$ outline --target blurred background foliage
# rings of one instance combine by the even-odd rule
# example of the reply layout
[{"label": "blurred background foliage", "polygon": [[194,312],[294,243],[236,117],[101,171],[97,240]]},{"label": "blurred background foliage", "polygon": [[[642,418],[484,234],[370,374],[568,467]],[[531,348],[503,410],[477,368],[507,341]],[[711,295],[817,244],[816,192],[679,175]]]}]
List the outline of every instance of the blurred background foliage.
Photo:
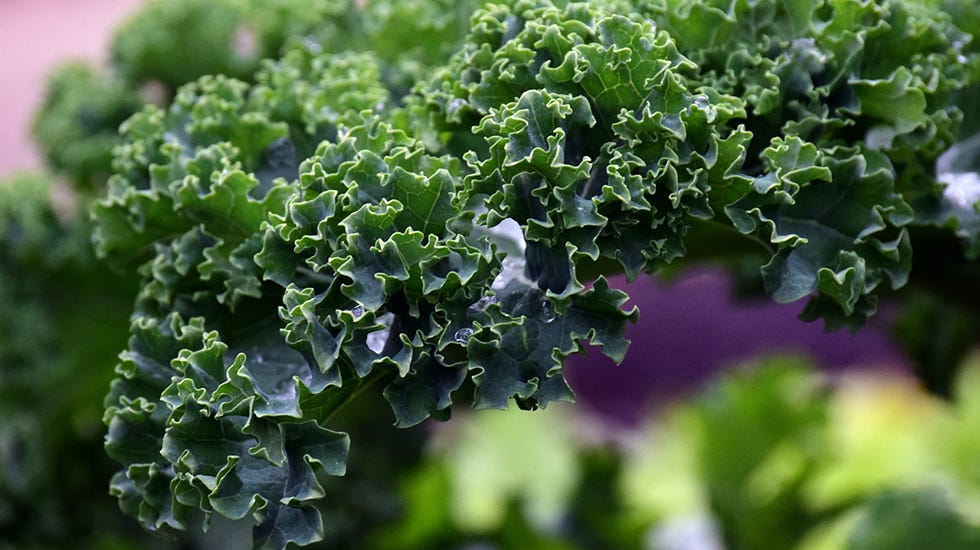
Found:
[{"label": "blurred background foliage", "polygon": [[720,376],[701,392],[661,410],[637,430],[612,435],[575,407],[554,407],[530,415],[519,411],[470,413],[434,434],[423,466],[403,481],[404,520],[378,534],[376,548],[524,548],[530,540],[545,548],[650,548],[654,549],[789,548],[805,549],[976,548],[980,538],[976,429],[980,423],[980,356],[969,362],[957,386],[958,400],[954,405],[924,394],[910,379],[853,373],[831,381],[800,358],[775,357],[740,366]]},{"label": "blurred background foliage", "polygon": [[[980,549],[980,356],[966,357],[977,346],[980,313],[974,303],[941,298],[950,288],[923,289],[897,311],[894,332],[924,383],[894,372],[827,374],[803,358],[776,355],[729,370],[692,396],[681,395],[649,412],[640,425],[622,426],[579,406],[554,406],[545,411],[464,412],[448,424],[413,430],[394,430],[385,405],[367,400],[344,413],[339,426],[362,434],[346,478],[323,480],[330,498],[323,505],[328,548],[431,549],[617,549],[698,550],[791,548],[801,549]],[[100,193],[109,172],[119,124],[147,103],[167,104],[178,86],[212,72],[248,79],[262,62],[296,40],[327,50],[372,49],[386,62],[384,78],[389,89],[407,91],[412,81],[455,49],[479,0],[416,2],[333,0],[157,0],[146,3],[113,37],[108,69],[71,62],[53,73],[32,130],[52,173],[17,174],[0,182],[0,523],[0,548],[238,548],[247,544],[249,527],[217,522],[208,534],[172,541],[154,539],[121,514],[106,489],[113,468],[102,449],[101,404],[118,350],[125,348],[129,312],[137,290],[137,275],[113,271],[96,261],[90,247],[87,204]],[[980,34],[980,7],[970,0],[915,0],[933,9],[945,9],[966,32]],[[956,100],[968,115],[980,107],[980,90],[971,89]],[[961,137],[980,131],[980,117],[966,116]],[[975,272],[944,279],[976,285]],[[923,386],[953,399],[943,400],[924,392]],[[928,254],[916,261],[938,269]],[[913,235],[925,243],[936,236]],[[751,281],[739,285],[751,295]],[[575,388],[587,398],[590,387]]]}]

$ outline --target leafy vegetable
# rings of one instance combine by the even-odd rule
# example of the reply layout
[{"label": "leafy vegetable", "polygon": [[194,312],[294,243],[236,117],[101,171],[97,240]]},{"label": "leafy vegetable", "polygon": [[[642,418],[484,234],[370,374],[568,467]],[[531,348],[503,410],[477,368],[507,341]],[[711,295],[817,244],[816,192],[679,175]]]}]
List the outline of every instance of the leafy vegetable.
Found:
[{"label": "leafy vegetable", "polygon": [[121,142],[117,129],[124,120],[141,108],[142,104],[137,93],[122,80],[95,70],[82,63],[72,63],[59,68],[49,79],[45,98],[34,124],[34,135],[51,167],[66,174],[76,186],[83,188],[98,187],[111,173],[112,148]]},{"label": "leafy vegetable", "polygon": [[[546,0],[519,0],[484,6],[438,2],[276,2],[265,11],[248,2],[155,4],[115,42],[118,68],[130,81],[158,80],[177,90],[169,106],[148,106],[123,123],[105,196],[92,206],[95,250],[117,266],[137,266],[141,282],[131,322],[130,340],[105,403],[106,449],[123,466],[111,485],[123,508],[154,533],[181,530],[200,512],[255,521],[254,544],[276,548],[314,543],[325,535],[325,522],[313,504],[347,467],[348,436],[336,430],[336,415],[366,394],[383,394],[399,427],[448,417],[454,400],[483,408],[541,408],[573,397],[561,373],[563,360],[589,342],[617,361],[627,352],[626,327],[638,314],[605,277],[622,272],[630,278],[685,261],[726,257],[726,250],[687,246],[734,235],[750,247],[766,292],[780,303],[810,298],[804,317],[824,319],[829,327],[858,326],[873,312],[883,287],[898,289],[909,281],[917,232],[937,230],[971,240],[974,199],[954,213],[943,209],[951,184],[936,181],[936,159],[955,142],[962,113],[950,99],[976,81],[970,38],[936,9],[902,0],[709,1],[661,0],[554,4]],[[201,42],[215,55],[192,59],[184,47]],[[233,41],[251,36],[256,49],[243,57]],[[969,267],[971,261],[956,250],[950,263]],[[256,63],[286,45],[278,60]],[[762,538],[735,525],[741,539]],[[729,508],[725,495],[715,495],[718,508]]]}]

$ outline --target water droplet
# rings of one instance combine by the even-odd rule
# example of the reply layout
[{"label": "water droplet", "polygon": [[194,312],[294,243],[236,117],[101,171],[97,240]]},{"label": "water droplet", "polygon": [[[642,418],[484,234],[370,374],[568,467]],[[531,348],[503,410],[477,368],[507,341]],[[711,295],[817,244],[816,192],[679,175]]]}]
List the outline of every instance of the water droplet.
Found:
[{"label": "water droplet", "polygon": [[385,106],[383,102],[377,102],[374,108],[375,112],[379,113],[383,111]]},{"label": "water droplet", "polygon": [[471,336],[474,332],[474,330],[470,328],[462,328],[455,332],[454,338],[457,342],[462,343],[466,343]]},{"label": "water droplet", "polygon": [[366,338],[366,346],[372,351],[377,354],[382,354],[391,334],[391,329],[394,319],[394,315],[388,312],[376,320],[385,326],[383,329],[369,333]]},{"label": "water droplet", "polygon": [[966,64],[968,61],[967,57],[962,54],[958,54],[956,58],[956,61],[960,64]]},{"label": "water droplet", "polygon": [[476,302],[469,307],[468,309],[472,312],[476,313],[485,311],[489,306],[497,302],[496,296],[489,295],[481,298]]},{"label": "water droplet", "polygon": [[356,306],[350,310],[350,313],[356,318],[362,317],[364,313],[364,309],[362,306],[358,305]]},{"label": "water droplet", "polygon": [[381,354],[387,342],[389,330],[380,330],[368,334],[366,338],[366,346],[372,351],[377,354]]},{"label": "water droplet", "polygon": [[454,116],[459,110],[468,104],[467,100],[460,98],[455,98],[448,103],[447,110],[447,115],[450,117]]},{"label": "water droplet", "polygon": [[717,115],[715,108],[711,103],[710,99],[705,95],[701,94],[694,97],[692,101],[692,106],[704,112],[708,123],[713,123]]},{"label": "water droplet", "polygon": [[542,321],[545,323],[551,323],[558,317],[551,302],[547,300],[543,300],[541,304],[541,311]]},{"label": "water droplet", "polygon": [[264,358],[262,354],[256,354],[255,357],[255,361],[257,364],[261,364],[264,362]]}]

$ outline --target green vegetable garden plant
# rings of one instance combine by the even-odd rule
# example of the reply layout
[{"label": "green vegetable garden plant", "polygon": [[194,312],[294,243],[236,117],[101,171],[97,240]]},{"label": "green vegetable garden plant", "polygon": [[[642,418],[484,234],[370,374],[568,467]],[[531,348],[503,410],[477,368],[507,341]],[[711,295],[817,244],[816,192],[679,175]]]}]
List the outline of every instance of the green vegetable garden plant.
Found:
[{"label": "green vegetable garden plant", "polygon": [[[120,32],[113,49],[116,71],[103,75],[75,66],[55,78],[35,130],[53,166],[66,177],[85,216],[67,222],[43,213],[62,236],[37,233],[33,247],[90,236],[98,261],[80,244],[71,250],[96,274],[114,269],[133,309],[110,317],[130,329],[104,404],[105,450],[118,466],[109,488],[123,510],[153,533],[171,535],[216,515],[253,521],[253,544],[270,548],[312,544],[325,535],[317,502],[330,500],[326,479],[344,475],[359,433],[342,433],[334,420],[357,403],[383,395],[399,428],[448,418],[454,402],[485,408],[542,408],[574,397],[561,372],[564,359],[591,344],[618,362],[627,352],[626,327],[639,316],[608,276],[634,277],[708,261],[748,270],[775,302],[808,301],[802,316],[834,328],[859,328],[884,296],[901,310],[905,341],[928,387],[947,394],[954,367],[976,339],[980,180],[970,175],[969,113],[980,74],[972,4],[900,0],[607,0],[584,3],[526,1],[278,2],[155,2]],[[952,323],[938,347],[920,333],[932,317]],[[1,269],[12,270],[38,255],[20,251]],[[11,347],[10,364],[37,362]],[[198,57],[181,50],[196,42],[210,54]],[[144,106],[148,88],[163,96]]]}]

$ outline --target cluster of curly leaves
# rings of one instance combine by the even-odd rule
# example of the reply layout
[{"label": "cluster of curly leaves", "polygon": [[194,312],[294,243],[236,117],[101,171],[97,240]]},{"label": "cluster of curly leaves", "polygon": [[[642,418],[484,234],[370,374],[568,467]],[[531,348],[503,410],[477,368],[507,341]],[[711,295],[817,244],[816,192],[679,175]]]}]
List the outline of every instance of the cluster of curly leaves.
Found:
[{"label": "cluster of curly leaves", "polygon": [[[603,58],[601,46],[577,43],[577,34],[562,44],[549,21],[530,21],[522,32],[496,51],[487,48],[520,26],[520,14],[503,10],[477,18],[474,37],[426,99],[451,122],[445,130],[465,134],[474,123],[491,148],[491,158],[481,162],[466,191],[490,194],[488,221],[508,216],[527,223],[527,240],[558,252],[546,263],[563,273],[558,287],[575,279],[572,264],[586,256],[616,259],[631,277],[641,269],[652,270],[685,253],[680,242],[693,217],[721,222],[757,239],[773,253],[762,273],[767,291],[776,301],[791,302],[817,293],[809,308],[811,318],[824,317],[831,326],[859,323],[874,310],[874,290],[885,281],[901,287],[909,271],[911,252],[904,227],[914,221],[913,205],[924,223],[949,223],[949,217],[929,217],[942,197],[931,175],[937,156],[950,145],[960,113],[948,106],[947,95],[968,82],[964,58],[949,43],[970,40],[935,12],[916,11],[902,2],[805,1],[799,2],[646,2],[636,9],[649,20],[594,23],[594,14],[583,8],[581,18],[613,45]],[[668,47],[672,66],[642,65],[635,52]],[[537,181],[523,185],[512,178],[515,173],[541,173],[555,193],[532,193]],[[555,174],[517,164],[522,155]],[[545,158],[546,151],[562,151],[565,159]],[[530,102],[549,107],[521,113]],[[576,211],[592,221],[568,219]],[[560,249],[572,244],[568,258]]]},{"label": "cluster of curly leaves", "polygon": [[322,520],[313,503],[325,494],[317,476],[344,474],[349,438],[328,428],[330,419],[361,392],[381,389],[401,427],[447,417],[457,389],[471,387],[474,406],[504,408],[511,397],[528,409],[573,397],[561,374],[562,360],[588,341],[618,361],[626,352],[625,328],[637,312],[622,310],[627,295],[610,287],[599,273],[652,271],[686,256],[685,237],[697,223],[736,231],[758,241],[767,261],[761,272],[768,291],[778,302],[813,297],[809,311],[834,323],[858,321],[873,310],[876,286],[904,284],[911,261],[906,227],[916,221],[916,207],[943,196],[929,169],[950,142],[960,113],[945,102],[949,92],[968,82],[948,44],[966,38],[941,16],[894,1],[697,2],[680,0],[553,5],[541,0],[489,6],[474,15],[466,41],[448,63],[399,101],[398,83],[385,78],[387,65],[371,54],[328,54],[303,44],[263,67],[252,84],[216,75],[181,88],[170,108],[148,107],[124,124],[107,197],[93,208],[99,254],[141,263],[142,284],[130,340],[106,403],[107,451],[124,466],[112,482],[123,508],[153,532],[183,529],[195,510],[236,519],[254,517],[256,546],[312,543],[322,536]]},{"label": "cluster of curly leaves", "polygon": [[[653,15],[671,34],[682,37],[682,50],[702,66],[702,82],[746,99],[749,115],[746,124],[757,147],[783,136],[795,136],[816,148],[795,158],[748,154],[746,173],[779,166],[772,186],[768,181],[726,211],[741,232],[750,233],[757,225],[766,231],[765,239],[780,248],[763,273],[767,289],[777,300],[790,301],[820,290],[808,313],[811,318],[825,317],[832,326],[855,323],[838,315],[836,306],[858,323],[875,309],[872,291],[887,277],[894,288],[903,284],[909,272],[911,252],[905,227],[911,224],[960,225],[971,217],[953,210],[934,179],[937,158],[954,140],[962,113],[949,107],[949,97],[975,79],[977,61],[967,46],[973,39],[956,28],[946,15],[909,2],[864,2],[806,0],[784,3],[735,2],[730,11],[724,2],[651,2]],[[790,173],[812,166],[832,170],[800,182]],[[755,219],[738,221],[742,210]],[[962,235],[975,242],[977,233]]]},{"label": "cluster of curly leaves", "polygon": [[384,78],[398,95],[406,94],[414,81],[430,66],[441,62],[458,44],[468,27],[468,17],[480,1],[427,0],[422,2],[333,0],[152,0],[138,10],[112,34],[109,69],[103,70],[78,61],[59,67],[48,79],[45,97],[34,124],[33,134],[49,165],[79,188],[99,189],[111,172],[112,149],[121,143],[118,128],[123,121],[140,110],[145,103],[168,104],[179,87],[207,74],[218,74],[252,82],[263,59],[278,57],[285,48],[306,43],[330,52],[372,50],[387,63]]}]

